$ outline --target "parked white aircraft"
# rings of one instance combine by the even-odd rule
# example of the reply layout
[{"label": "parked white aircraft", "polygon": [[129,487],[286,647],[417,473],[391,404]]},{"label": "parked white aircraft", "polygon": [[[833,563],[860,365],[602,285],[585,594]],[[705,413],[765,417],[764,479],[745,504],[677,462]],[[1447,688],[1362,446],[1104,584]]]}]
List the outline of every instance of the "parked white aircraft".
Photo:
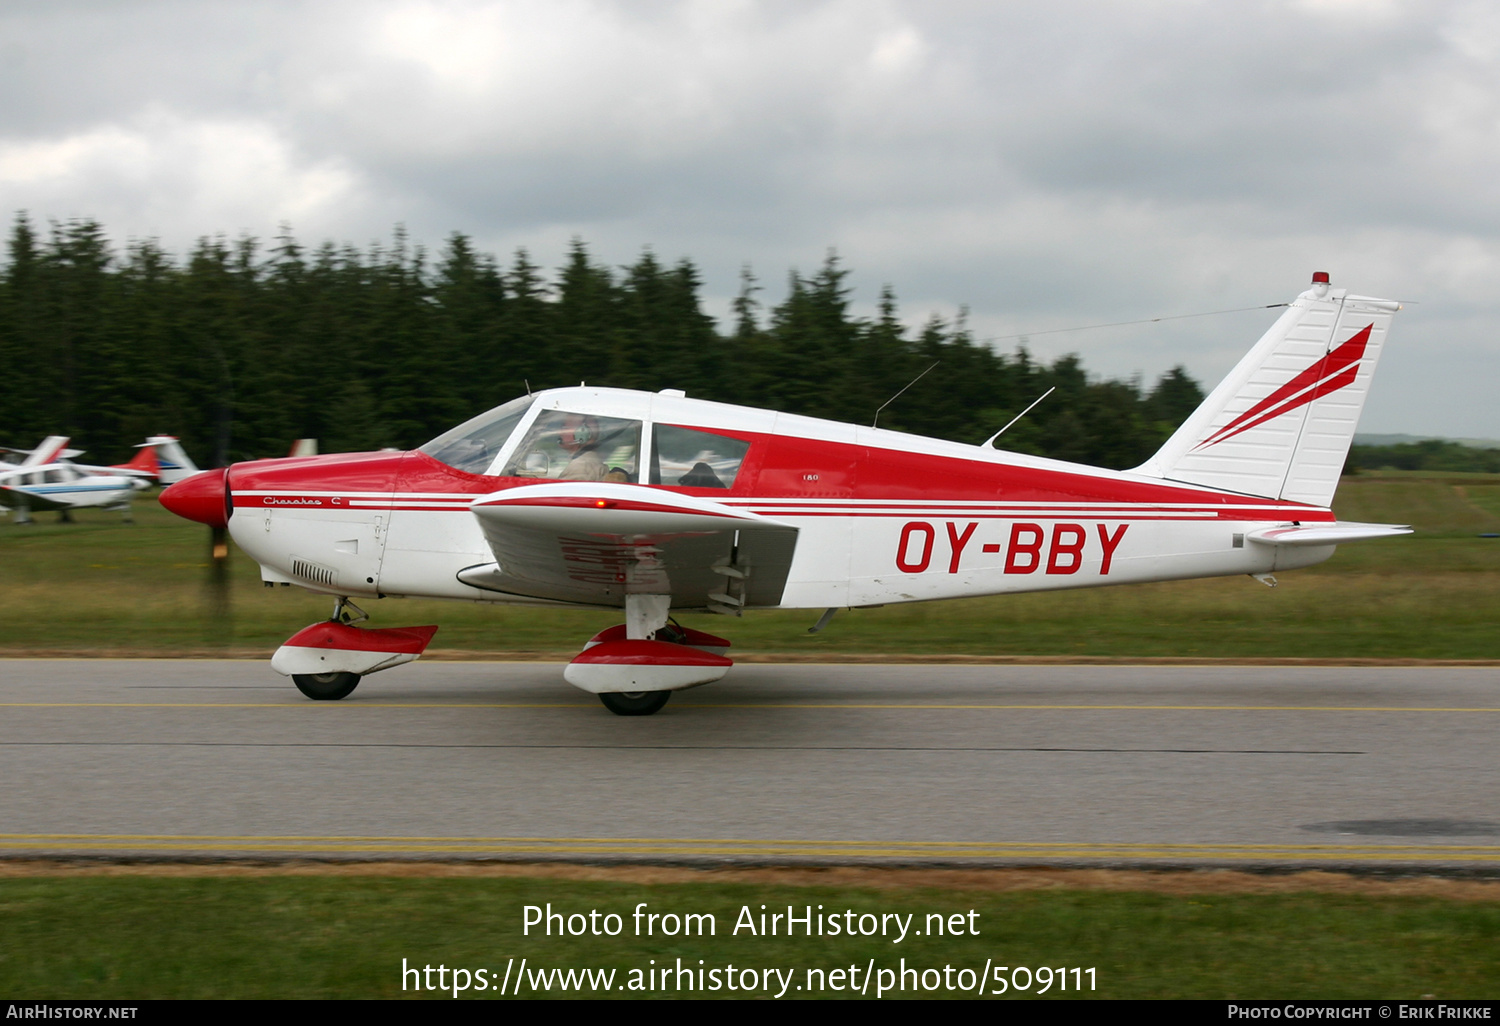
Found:
[{"label": "parked white aircraft", "polygon": [[673,609],[737,615],[760,607],[825,609],[819,627],[839,608],[994,594],[1236,574],[1268,575],[1326,560],[1341,543],[1410,533],[1406,526],[1338,522],[1329,508],[1397,303],[1345,294],[1321,273],[1151,460],[1131,471],[1119,472],[889,431],[660,393],[584,387],[558,389],[517,398],[411,451],[258,461],[200,474],[163,492],[162,503],[182,516],[223,528],[261,565],[263,580],[337,596],[333,619],[303,629],[278,650],[271,664],[314,699],[342,699],[364,675],[417,658],[437,627],[365,629],[351,597],[414,596],[623,609],[625,623],[593,637],[563,676],[619,714],[652,714],[678,689],[718,680],[728,670],[727,640],[675,625]]},{"label": "parked white aircraft", "polygon": [[0,503],[14,510],[16,524],[29,523],[31,510],[57,510],[65,512],[89,506],[116,509],[128,515],[131,496],[158,481],[171,485],[199,471],[173,436],[158,435],[137,446],[141,453],[124,465],[92,466],[75,463],[72,458],[82,454],[82,450],[67,449],[67,436],[49,436],[34,450],[4,450],[26,456],[24,460],[13,467],[0,465]]},{"label": "parked white aircraft", "polygon": [[[150,452],[156,466],[155,478],[163,485],[169,485],[200,472],[200,470],[182,448],[179,441],[175,436],[163,435],[152,435],[144,442],[137,446],[144,453]],[[133,461],[124,468],[132,465],[137,461]]]}]

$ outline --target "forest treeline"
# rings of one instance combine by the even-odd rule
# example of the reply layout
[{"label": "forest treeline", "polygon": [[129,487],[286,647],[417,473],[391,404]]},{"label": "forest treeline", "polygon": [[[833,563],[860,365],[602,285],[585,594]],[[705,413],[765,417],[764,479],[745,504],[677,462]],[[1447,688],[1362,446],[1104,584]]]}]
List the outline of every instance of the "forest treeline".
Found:
[{"label": "forest treeline", "polygon": [[1352,445],[1345,467],[1345,473],[1356,473],[1362,470],[1394,469],[1416,471],[1500,473],[1500,449],[1476,447],[1449,440],[1429,439],[1421,441],[1388,445]]},{"label": "forest treeline", "polygon": [[968,442],[982,442],[1051,386],[1057,391],[1005,435],[1005,448],[1114,468],[1133,466],[1149,456],[1203,398],[1198,385],[1179,367],[1147,389],[1139,381],[1091,380],[1075,355],[1045,365],[1021,349],[1005,355],[972,338],[961,316],[911,331],[899,320],[895,294],[884,289],[874,319],[852,316],[847,271],[832,254],[812,275],[790,274],[785,297],[771,306],[747,269],[727,333],[700,307],[700,274],[687,259],[668,266],[648,249],[629,267],[603,267],[575,240],[563,266],[550,274],[519,251],[506,267],[456,232],[433,258],[398,229],[390,243],[363,250],[329,243],[306,249],[286,230],[274,240],[204,238],[180,261],[150,239],[115,250],[100,223],[85,219],[51,224],[45,234],[22,214],[11,227],[0,291],[0,443],[29,447],[48,433],[69,434],[93,461],[122,462],[148,433],[177,434],[200,464],[284,455],[295,438],[316,437],[325,452],[416,446],[466,418],[526,391],[577,383],[647,389],[680,388],[693,396],[861,423],[927,367],[937,365],[880,414],[879,426]]}]

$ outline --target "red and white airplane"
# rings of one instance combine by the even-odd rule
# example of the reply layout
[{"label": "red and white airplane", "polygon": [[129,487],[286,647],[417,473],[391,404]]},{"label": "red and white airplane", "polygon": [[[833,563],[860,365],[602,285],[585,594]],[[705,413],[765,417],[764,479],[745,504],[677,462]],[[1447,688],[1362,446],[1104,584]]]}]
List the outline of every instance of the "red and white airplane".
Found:
[{"label": "red and white airplane", "polygon": [[672,691],[718,680],[731,665],[727,640],[675,624],[675,609],[728,614],[773,607],[826,610],[891,603],[1237,574],[1261,576],[1325,561],[1340,543],[1405,534],[1409,527],[1338,522],[1329,508],[1397,303],[1346,294],[1321,273],[1153,458],[1132,471],[1118,472],[885,430],[689,398],[679,391],[645,392],[579,386],[517,397],[414,450],[257,461],[199,474],[163,491],[161,502],[183,517],[222,527],[261,565],[263,580],[336,596],[333,619],[303,629],[278,650],[271,663],[312,699],[349,695],[363,675],[417,658],[437,627],[370,629],[352,626],[365,616],[349,599],[407,596],[623,609],[624,623],[594,636],[563,676],[620,715],[644,715],[660,709]]}]

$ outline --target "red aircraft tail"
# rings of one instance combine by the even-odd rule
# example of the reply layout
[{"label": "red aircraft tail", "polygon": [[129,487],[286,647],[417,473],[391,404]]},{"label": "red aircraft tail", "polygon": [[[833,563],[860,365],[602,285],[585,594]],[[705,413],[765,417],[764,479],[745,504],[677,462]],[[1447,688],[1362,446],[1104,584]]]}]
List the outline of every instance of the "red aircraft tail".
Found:
[{"label": "red aircraft tail", "polygon": [[139,448],[137,455],[125,464],[112,465],[113,469],[136,471],[155,477],[159,475],[159,465],[154,445],[147,445]]}]

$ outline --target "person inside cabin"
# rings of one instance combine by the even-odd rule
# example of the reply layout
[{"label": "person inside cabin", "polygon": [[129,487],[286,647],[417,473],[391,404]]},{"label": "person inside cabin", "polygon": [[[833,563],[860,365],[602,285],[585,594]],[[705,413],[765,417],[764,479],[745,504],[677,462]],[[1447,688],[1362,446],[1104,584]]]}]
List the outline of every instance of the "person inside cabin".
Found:
[{"label": "person inside cabin", "polygon": [[606,475],[606,465],[596,450],[600,440],[600,430],[596,418],[575,414],[568,414],[559,437],[559,446],[572,456],[558,479],[572,481],[603,481]]},{"label": "person inside cabin", "polygon": [[701,461],[696,461],[688,473],[679,478],[678,483],[681,486],[705,488],[725,488],[725,485],[708,463]]}]

